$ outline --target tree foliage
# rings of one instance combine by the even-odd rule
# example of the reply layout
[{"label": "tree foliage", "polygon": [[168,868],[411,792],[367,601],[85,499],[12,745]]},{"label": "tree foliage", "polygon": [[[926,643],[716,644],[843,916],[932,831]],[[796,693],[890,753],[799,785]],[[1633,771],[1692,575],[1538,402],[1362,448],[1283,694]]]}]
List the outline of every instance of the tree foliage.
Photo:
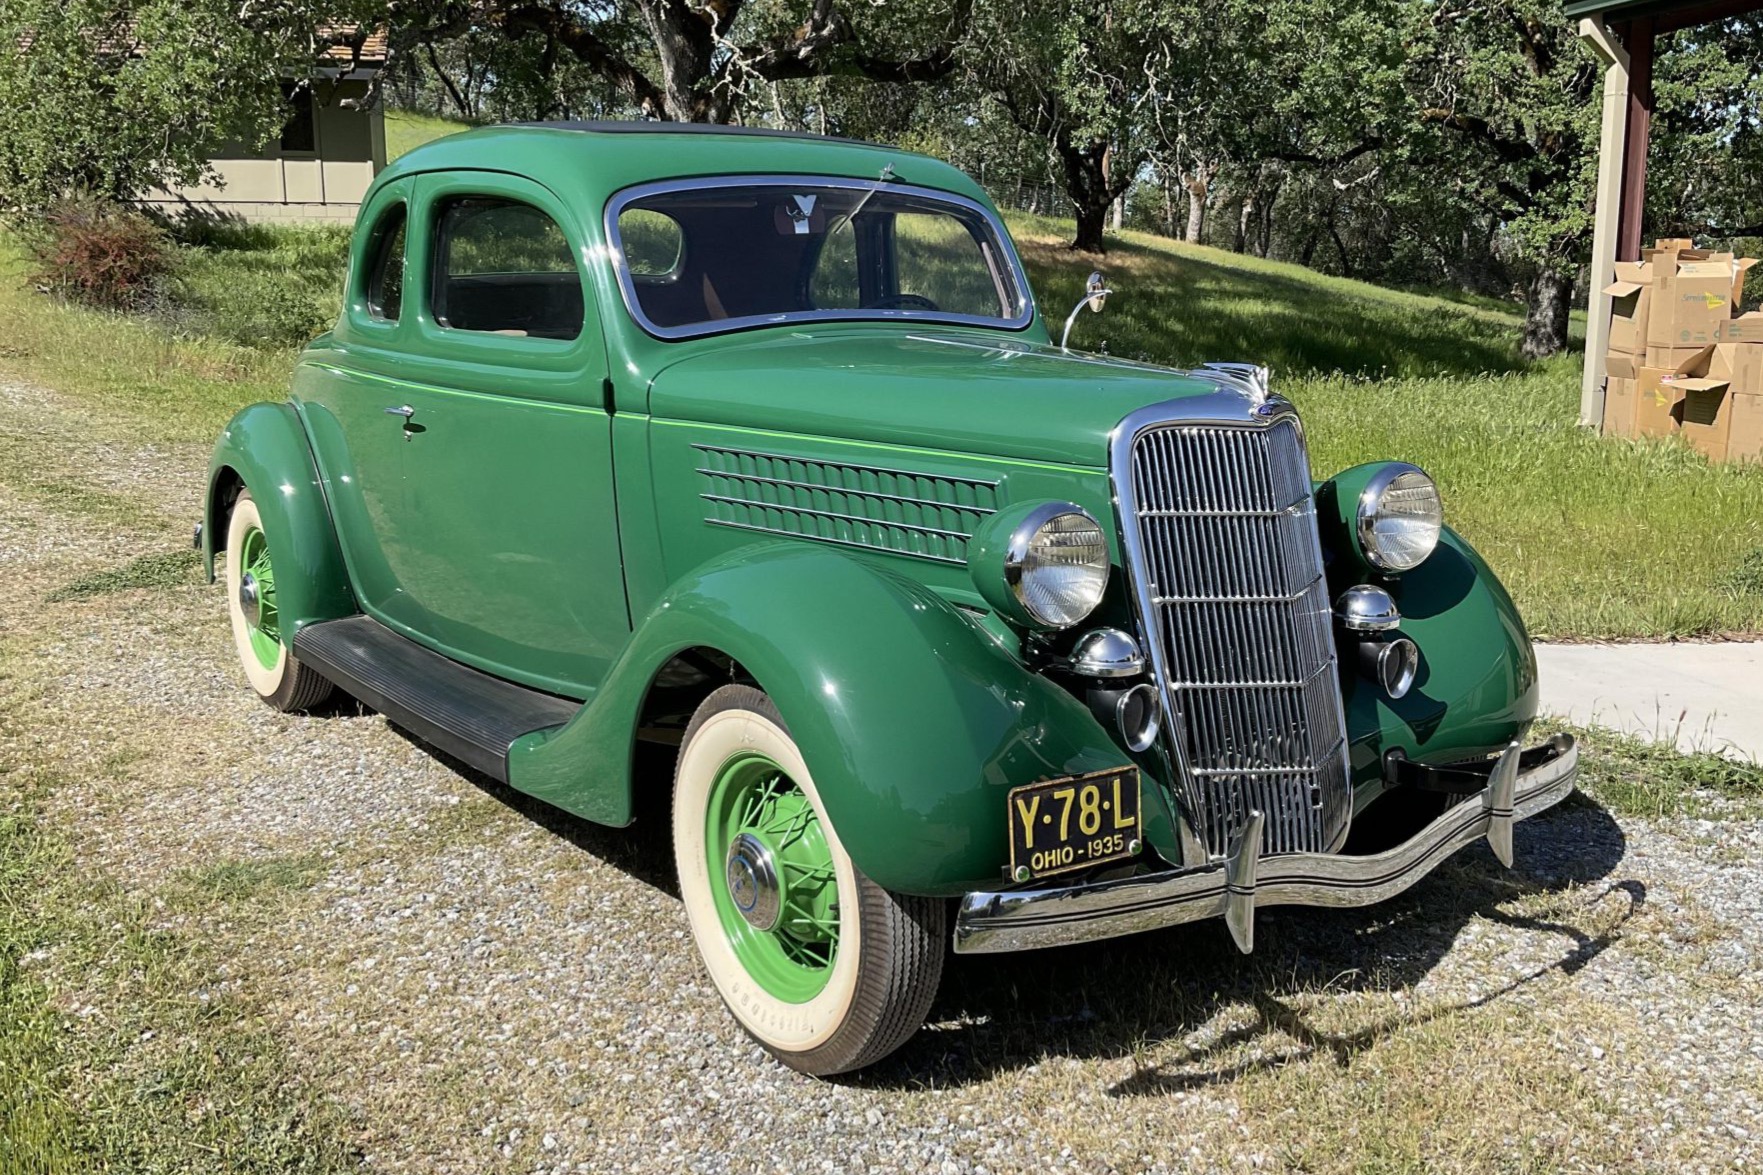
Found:
[{"label": "tree foliage", "polygon": [[488,33],[516,40],[534,38],[544,55],[567,55],[610,86],[640,118],[725,123],[736,120],[761,89],[778,82],[848,75],[894,83],[929,81],[949,74],[973,0],[941,0],[904,6],[842,5],[834,0],[715,0],[698,5],[682,0],[407,0],[394,8],[394,22],[429,43]]},{"label": "tree foliage", "polygon": [[[945,157],[979,176],[1004,203],[1076,215],[1075,247],[1100,252],[1111,208],[1156,231],[1380,281],[1458,287],[1527,301],[1526,353],[1540,356],[1567,345],[1567,309],[1589,253],[1601,75],[1557,0],[1295,0],[1272,6],[1247,0],[389,0],[4,0],[0,33],[18,52],[0,56],[0,202],[36,209],[73,190],[120,196],[201,178],[218,143],[259,144],[280,127],[284,83],[327,85],[312,72],[329,27],[390,25],[395,49],[386,87],[399,101],[473,121],[636,116],[761,124],[891,142]],[[1709,240],[1763,236],[1763,14],[1679,32],[1660,41],[1648,229]]]},{"label": "tree foliage", "polygon": [[1646,218],[1660,233],[1726,240],[1763,237],[1763,14],[1680,31],[1669,38],[1656,66],[1654,87],[1657,100]]},{"label": "tree foliage", "polygon": [[289,0],[273,5],[240,5],[234,0],[7,0],[0,8],[0,44],[14,49],[0,54],[0,202],[14,208],[43,208],[60,196],[80,190],[120,199],[153,186],[197,181],[207,175],[209,154],[223,141],[259,144],[279,129],[284,119],[283,78],[308,79],[327,44],[318,29],[350,22],[348,0],[318,5]]}]

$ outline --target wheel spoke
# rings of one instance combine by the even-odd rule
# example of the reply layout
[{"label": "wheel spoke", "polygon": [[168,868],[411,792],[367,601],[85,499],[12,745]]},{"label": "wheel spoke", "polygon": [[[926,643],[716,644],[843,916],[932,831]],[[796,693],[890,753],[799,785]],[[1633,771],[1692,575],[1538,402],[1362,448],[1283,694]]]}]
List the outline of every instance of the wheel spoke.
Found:
[{"label": "wheel spoke", "polygon": [[256,585],[256,614],[250,627],[249,644],[259,663],[266,669],[274,667],[282,654],[278,608],[276,599],[274,569],[266,538],[261,529],[252,526],[241,539],[238,552],[241,575],[248,575]]},{"label": "wheel spoke", "polygon": [[717,834],[711,846],[720,870],[726,870],[738,839],[758,840],[768,858],[777,914],[769,924],[747,920],[751,906],[737,906],[728,874],[723,875],[721,896],[728,904],[723,918],[732,944],[752,978],[793,1002],[810,998],[826,984],[838,948],[837,874],[813,804],[789,776],[769,760],[756,756],[735,759],[725,768],[721,783],[729,788],[714,809],[724,814],[712,822]]}]

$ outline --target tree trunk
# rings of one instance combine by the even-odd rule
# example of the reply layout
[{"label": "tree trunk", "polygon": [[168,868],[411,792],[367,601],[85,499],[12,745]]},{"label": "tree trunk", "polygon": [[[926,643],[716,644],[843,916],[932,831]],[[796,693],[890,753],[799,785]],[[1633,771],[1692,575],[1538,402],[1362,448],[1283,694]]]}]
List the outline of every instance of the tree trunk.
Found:
[{"label": "tree trunk", "polygon": [[1341,266],[1341,272],[1344,276],[1353,277],[1354,273],[1351,258],[1331,214],[1328,226],[1330,237],[1337,250]]},{"label": "tree trunk", "polygon": [[1311,268],[1315,252],[1320,240],[1320,231],[1313,226],[1302,244],[1300,251],[1300,264],[1307,268]]},{"label": "tree trunk", "polygon": [[1076,236],[1071,246],[1072,250],[1102,255],[1105,251],[1104,235],[1109,203],[1105,201],[1100,203],[1078,204],[1074,198],[1076,217]]},{"label": "tree trunk", "polygon": [[1234,235],[1232,249],[1234,253],[1242,254],[1246,251],[1248,227],[1256,213],[1252,193],[1241,202]]},{"label": "tree trunk", "polygon": [[1190,173],[1182,175],[1182,182],[1189,199],[1187,220],[1183,239],[1187,242],[1197,244],[1201,242],[1204,225],[1205,207],[1215,169],[1211,165],[1201,164]]},{"label": "tree trunk", "polygon": [[1092,142],[1082,145],[1074,144],[1061,131],[1055,141],[1055,149],[1061,161],[1067,195],[1073,206],[1077,223],[1076,235],[1071,247],[1077,251],[1100,254],[1105,252],[1104,233],[1108,214],[1115,195],[1109,184],[1109,145],[1105,142]]},{"label": "tree trunk", "polygon": [[1522,353],[1526,359],[1540,359],[1556,354],[1566,349],[1568,341],[1568,327],[1572,285],[1571,277],[1546,266],[1538,270],[1527,287],[1526,308]]},{"label": "tree trunk", "polygon": [[1264,258],[1270,255],[1273,229],[1273,217],[1278,197],[1283,185],[1283,180],[1277,171],[1269,189],[1257,193],[1258,219],[1255,246],[1256,255]]}]

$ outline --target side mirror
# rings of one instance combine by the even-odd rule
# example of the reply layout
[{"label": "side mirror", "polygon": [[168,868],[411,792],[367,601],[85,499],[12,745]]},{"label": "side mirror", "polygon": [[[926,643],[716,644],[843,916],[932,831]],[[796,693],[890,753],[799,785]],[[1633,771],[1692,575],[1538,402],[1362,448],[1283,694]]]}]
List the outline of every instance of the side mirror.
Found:
[{"label": "side mirror", "polygon": [[1111,291],[1105,288],[1103,276],[1099,271],[1094,271],[1089,276],[1086,283],[1086,303],[1093,312],[1100,313],[1104,307],[1107,296]]},{"label": "side mirror", "polygon": [[1086,306],[1093,312],[1100,312],[1112,291],[1106,288],[1103,275],[1098,271],[1091,273],[1086,283],[1084,296],[1073,309],[1066,319],[1060,345],[1061,351],[1068,351],[1067,344],[1072,327],[1078,315]]}]

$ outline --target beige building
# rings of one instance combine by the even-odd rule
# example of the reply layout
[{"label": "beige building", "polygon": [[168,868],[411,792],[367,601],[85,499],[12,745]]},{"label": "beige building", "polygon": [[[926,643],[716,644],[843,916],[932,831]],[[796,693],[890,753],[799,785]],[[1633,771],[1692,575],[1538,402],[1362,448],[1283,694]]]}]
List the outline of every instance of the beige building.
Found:
[{"label": "beige building", "polygon": [[302,84],[284,83],[291,109],[280,136],[254,152],[240,145],[222,149],[212,160],[215,175],[212,182],[149,193],[139,203],[173,214],[186,210],[256,221],[352,223],[367,188],[387,160],[383,109],[371,96],[371,83],[385,61],[386,43],[383,32],[368,38],[358,55],[345,47],[332,48],[323,67]]}]

